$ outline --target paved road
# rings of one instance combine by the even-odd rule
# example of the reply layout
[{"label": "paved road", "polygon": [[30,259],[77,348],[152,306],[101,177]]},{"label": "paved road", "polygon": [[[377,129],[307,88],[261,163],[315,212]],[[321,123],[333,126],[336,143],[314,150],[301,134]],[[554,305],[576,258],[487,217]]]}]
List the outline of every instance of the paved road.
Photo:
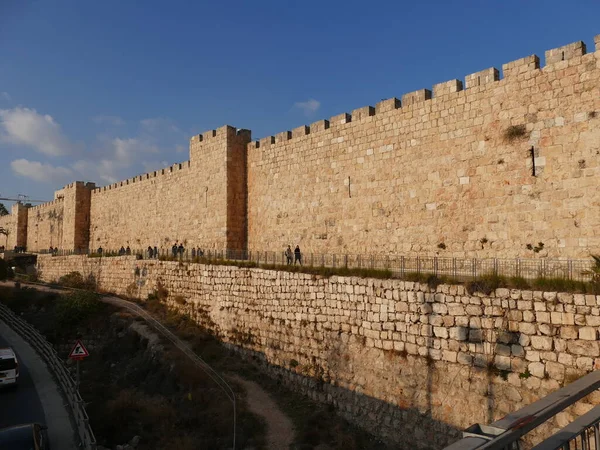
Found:
[{"label": "paved road", "polygon": [[[18,424],[36,422],[41,423],[45,423],[45,419],[43,407],[33,382],[28,368],[27,364],[17,350],[17,355],[20,365],[19,385],[16,389],[11,387],[0,389],[0,428]],[[11,346],[4,337],[0,335],[0,347],[4,347]]]},{"label": "paved road", "polygon": [[19,385],[16,390],[0,390],[0,427],[23,423],[39,422],[47,425],[51,448],[58,450],[75,450],[77,440],[66,403],[60,393],[58,386],[41,358],[22,337],[0,320],[0,346],[9,345],[16,351],[20,364],[20,370]]}]

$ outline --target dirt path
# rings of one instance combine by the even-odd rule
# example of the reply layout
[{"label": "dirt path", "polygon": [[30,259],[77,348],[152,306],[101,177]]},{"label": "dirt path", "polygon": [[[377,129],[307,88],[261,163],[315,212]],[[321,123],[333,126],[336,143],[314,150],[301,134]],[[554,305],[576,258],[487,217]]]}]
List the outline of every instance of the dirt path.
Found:
[{"label": "dirt path", "polygon": [[268,426],[267,437],[267,444],[269,449],[281,450],[289,448],[293,441],[294,437],[294,428],[291,421],[279,408],[267,392],[260,387],[257,383],[242,378],[237,375],[227,377],[243,386],[247,393],[246,401],[251,412],[264,418]]},{"label": "dirt path", "polygon": [[[267,425],[267,447],[271,450],[288,450],[293,441],[295,434],[293,425],[290,419],[277,405],[268,393],[256,383],[236,375],[228,375],[227,378],[243,386],[246,391],[246,401],[251,412],[263,418]],[[114,297],[102,297],[101,301],[126,309],[142,318],[153,328],[162,334],[186,354],[196,364],[200,359],[202,365],[209,366],[196,355],[186,343],[168,330],[145,310],[135,303]],[[37,284],[27,285],[40,290],[61,292],[50,287]],[[8,282],[0,282],[0,285],[9,285]]]}]

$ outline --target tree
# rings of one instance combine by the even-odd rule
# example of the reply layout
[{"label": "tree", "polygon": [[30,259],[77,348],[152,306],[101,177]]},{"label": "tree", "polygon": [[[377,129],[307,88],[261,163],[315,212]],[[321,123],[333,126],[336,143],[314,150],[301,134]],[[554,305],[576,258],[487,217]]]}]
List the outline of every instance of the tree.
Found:
[{"label": "tree", "polygon": [[9,212],[3,203],[0,203],[0,216],[10,215],[9,214]]}]

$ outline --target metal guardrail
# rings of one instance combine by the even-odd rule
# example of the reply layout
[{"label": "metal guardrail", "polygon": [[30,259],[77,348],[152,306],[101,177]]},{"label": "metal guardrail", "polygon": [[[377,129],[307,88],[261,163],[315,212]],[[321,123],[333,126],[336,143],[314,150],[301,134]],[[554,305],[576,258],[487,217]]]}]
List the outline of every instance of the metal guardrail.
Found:
[{"label": "metal guardrail", "polygon": [[[457,279],[472,279],[485,275],[497,275],[507,277],[521,277],[526,279],[547,278],[556,278],[586,282],[591,280],[591,270],[594,266],[594,260],[535,258],[455,258],[432,256],[423,256],[340,254],[329,254],[302,252],[300,261],[296,262],[296,256],[292,255],[291,264],[299,263],[310,266],[340,268],[390,270],[394,275],[403,277],[410,273],[428,274],[451,277]],[[263,264],[288,265],[288,260],[284,251],[203,250],[201,257],[208,259],[220,259],[236,261],[250,261]],[[198,251],[188,248],[174,253],[172,248],[157,248],[158,255],[154,254],[151,257],[147,249],[135,249],[126,252],[112,249],[103,249],[102,257],[134,255],[141,259],[174,258],[186,261],[192,261],[199,256]],[[57,250],[51,254],[59,256],[88,254],[92,256],[101,256],[95,251]],[[41,250],[38,254],[48,254],[49,250]]]},{"label": "metal guardrail", "polygon": [[84,403],[68,370],[54,348],[36,329],[13,313],[8,307],[0,303],[0,320],[4,321],[7,325],[15,331],[33,347],[37,354],[43,358],[55,376],[63,392],[67,398],[77,428],[77,432],[80,439],[82,448],[86,450],[97,450],[96,439],[89,423],[89,418],[85,409]]},{"label": "metal guardrail", "polygon": [[[463,439],[445,448],[444,450],[511,450],[520,449],[520,438],[557,414],[592,392],[600,388],[600,371],[594,371],[570,384],[515,412],[511,413],[488,426],[474,425],[465,430]],[[534,448],[536,450],[600,450],[599,446],[591,447],[586,444],[592,441],[588,437],[590,428],[594,429],[597,436],[600,419],[600,407],[596,407]],[[578,437],[583,444],[580,448],[570,444],[577,444]]]}]

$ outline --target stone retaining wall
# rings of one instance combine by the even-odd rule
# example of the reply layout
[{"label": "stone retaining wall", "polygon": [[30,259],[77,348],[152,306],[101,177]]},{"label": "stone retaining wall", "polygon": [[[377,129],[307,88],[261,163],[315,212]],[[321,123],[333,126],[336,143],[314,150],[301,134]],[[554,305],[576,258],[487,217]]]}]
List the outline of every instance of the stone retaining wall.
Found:
[{"label": "stone retaining wall", "polygon": [[[222,341],[234,346],[247,355],[259,355],[271,373],[313,398],[333,404],[342,414],[380,436],[411,448],[440,448],[456,439],[459,430],[476,422],[487,423],[528,404],[586,373],[600,363],[600,349],[596,339],[600,325],[600,296],[545,292],[498,289],[490,296],[469,295],[463,286],[441,285],[435,289],[413,282],[342,277],[325,278],[314,275],[201,264],[137,260],[133,257],[89,258],[82,256],[59,257],[39,256],[38,267],[41,279],[51,281],[73,270],[96,277],[101,289],[144,299],[161,284],[167,291],[173,304],[213,331]],[[536,442],[575,416],[588,411],[600,398],[595,394],[538,429],[528,440]]]}]

